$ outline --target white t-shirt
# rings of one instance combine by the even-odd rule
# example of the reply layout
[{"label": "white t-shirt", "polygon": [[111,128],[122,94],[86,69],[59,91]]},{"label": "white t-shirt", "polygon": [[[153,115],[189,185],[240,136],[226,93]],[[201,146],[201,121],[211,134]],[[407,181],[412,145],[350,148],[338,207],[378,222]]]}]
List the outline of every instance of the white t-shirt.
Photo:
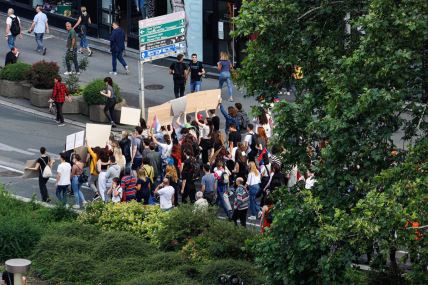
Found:
[{"label": "white t-shirt", "polygon": [[162,150],[162,155],[161,153],[162,159],[166,159],[171,156],[172,148],[172,141],[169,145],[165,143],[159,143],[159,147],[160,146]]},{"label": "white t-shirt", "polygon": [[167,186],[157,191],[160,197],[160,208],[163,209],[168,209],[172,208],[172,198],[175,192],[174,188],[171,186]]},{"label": "white t-shirt", "polygon": [[11,15],[7,17],[6,21],[6,25],[9,25],[9,33],[6,35],[11,35],[10,29],[12,25],[12,18],[13,18],[17,17],[19,24],[20,22],[20,21],[19,17],[18,17],[14,15]]},{"label": "white t-shirt", "polygon": [[247,182],[246,184],[250,185],[248,186],[256,185],[261,183],[261,177],[260,173],[258,176],[254,175],[251,171],[248,175]]},{"label": "white t-shirt", "polygon": [[35,24],[34,29],[34,33],[45,33],[46,31],[46,24],[48,21],[46,14],[45,14],[42,12],[38,12],[35,16],[33,20]]},{"label": "white t-shirt", "polygon": [[70,185],[71,166],[70,163],[66,162],[64,162],[59,164],[57,169],[57,173],[60,174],[60,178],[57,185],[62,186]]},{"label": "white t-shirt", "polygon": [[209,126],[205,125],[201,125],[203,126],[199,126],[200,137],[204,139],[209,139],[208,135],[209,135],[210,130]]},{"label": "white t-shirt", "polygon": [[[123,191],[121,187],[117,187],[119,188],[113,189],[112,194],[112,199],[111,199],[113,203],[117,203],[121,202],[122,196]],[[116,189],[117,193],[118,191],[118,195],[116,197],[114,194]]]}]

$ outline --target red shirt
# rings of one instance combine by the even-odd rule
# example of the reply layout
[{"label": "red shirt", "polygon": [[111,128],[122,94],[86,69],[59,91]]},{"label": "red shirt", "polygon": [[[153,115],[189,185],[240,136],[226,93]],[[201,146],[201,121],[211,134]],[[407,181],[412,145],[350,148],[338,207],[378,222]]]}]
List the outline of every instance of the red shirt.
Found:
[{"label": "red shirt", "polygon": [[69,93],[65,84],[60,82],[58,82],[54,84],[52,97],[54,101],[60,103],[64,103],[65,99],[65,96]]}]

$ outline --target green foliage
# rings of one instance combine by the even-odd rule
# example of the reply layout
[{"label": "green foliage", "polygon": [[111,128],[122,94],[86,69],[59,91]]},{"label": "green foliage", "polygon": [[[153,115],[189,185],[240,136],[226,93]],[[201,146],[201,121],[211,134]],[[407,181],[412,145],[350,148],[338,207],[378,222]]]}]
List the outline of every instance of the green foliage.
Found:
[{"label": "green foliage", "polygon": [[161,270],[153,272],[148,272],[144,274],[137,278],[119,284],[124,285],[138,285],[142,284],[149,285],[195,285],[202,284],[185,276],[185,275],[179,272],[175,271],[164,271]]},{"label": "green foliage", "polygon": [[[426,239],[415,241],[414,230],[405,230],[406,221],[418,221],[422,224],[427,224],[427,213],[422,205],[426,200],[426,172],[413,177],[405,167],[416,171],[421,164],[415,157],[425,157],[419,146],[415,152],[419,156],[400,151],[402,155],[396,156],[391,152],[402,145],[400,133],[404,133],[403,139],[412,140],[426,136],[425,107],[414,101],[425,102],[427,97],[426,44],[428,40],[427,1],[420,0],[412,1],[371,0],[367,1],[265,1],[244,1],[236,23],[236,36],[257,35],[257,39],[248,43],[246,50],[247,56],[238,72],[238,81],[252,97],[262,95],[267,99],[276,96],[283,87],[296,85],[296,101],[292,103],[283,101],[277,104],[274,111],[276,143],[288,150],[283,155],[285,168],[297,165],[301,171],[311,166],[318,181],[311,191],[290,191],[283,189],[276,191],[275,220],[270,230],[255,244],[256,260],[272,283],[298,284],[303,283],[323,284],[346,283],[346,272],[351,263],[367,252],[372,254],[371,266],[387,276],[386,280],[400,281],[401,275],[414,284],[426,283]],[[402,273],[394,254],[396,249],[409,249],[414,263],[410,272]],[[323,139],[327,144],[312,162],[307,153],[307,148],[319,143]],[[302,80],[296,80],[291,76],[293,64],[301,66],[305,75]],[[349,11],[351,34],[344,33],[344,18]],[[425,142],[417,142],[422,146],[427,146]]]},{"label": "green foliage", "polygon": [[78,92],[79,90],[79,76],[76,74],[70,74],[64,78],[64,82],[70,94],[74,94]]},{"label": "green foliage", "polygon": [[9,64],[2,68],[0,72],[0,79],[8,80],[13,81],[22,81],[26,79],[31,68],[31,65],[25,63],[19,62],[18,62],[14,64]]},{"label": "green foliage", "polygon": [[54,82],[54,77],[58,75],[59,67],[56,62],[47,62],[43,60],[33,64],[30,71],[30,76],[32,85],[36,88],[43,89],[49,89],[53,88]]},{"label": "green foliage", "polygon": [[[96,105],[105,104],[106,98],[106,97],[100,94],[100,91],[105,91],[106,87],[106,83],[101,79],[97,79],[92,81],[84,88],[83,93],[84,98],[88,105]],[[118,103],[122,101],[122,96],[121,98],[119,86],[115,83],[113,83],[113,87],[116,98],[116,100]]]}]

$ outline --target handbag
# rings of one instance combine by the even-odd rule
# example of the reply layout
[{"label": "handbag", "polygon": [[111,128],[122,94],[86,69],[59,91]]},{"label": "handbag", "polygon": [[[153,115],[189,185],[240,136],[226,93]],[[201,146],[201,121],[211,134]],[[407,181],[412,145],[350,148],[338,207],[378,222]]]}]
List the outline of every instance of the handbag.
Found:
[{"label": "handbag", "polygon": [[[43,158],[40,159],[44,162],[45,166],[45,167],[42,173],[42,177],[45,178],[50,178],[52,176],[52,172],[51,167],[47,164],[46,163]],[[48,156],[48,161],[50,160]]]},{"label": "handbag", "polygon": [[85,172],[85,170],[83,170],[77,166],[77,163],[76,166],[83,172],[78,176],[78,180],[79,184],[83,184],[87,182],[88,182],[88,176]]}]

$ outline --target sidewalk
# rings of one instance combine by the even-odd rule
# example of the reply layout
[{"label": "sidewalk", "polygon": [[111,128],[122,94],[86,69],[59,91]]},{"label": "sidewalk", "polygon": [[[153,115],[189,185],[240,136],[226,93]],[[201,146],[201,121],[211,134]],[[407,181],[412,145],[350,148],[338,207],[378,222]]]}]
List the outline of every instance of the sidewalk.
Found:
[{"label": "sidewalk", "polygon": [[[61,30],[57,29],[50,34],[47,34],[44,42],[47,49],[47,55],[43,56],[35,51],[36,45],[34,35],[26,32],[29,22],[23,19],[24,35],[22,39],[17,38],[16,45],[21,50],[20,60],[27,63],[33,63],[42,60],[57,62],[61,69],[61,75],[65,70],[63,60],[65,53],[65,40],[59,37]],[[145,93],[145,108],[163,103],[174,98],[172,77],[168,73],[168,68],[153,64],[147,63],[144,65]],[[118,63],[118,75],[113,77],[113,80],[120,86],[122,95],[130,106],[139,107],[139,90],[138,67],[138,60],[128,55],[125,58],[130,69],[130,74],[126,75],[122,67]],[[94,51],[93,56],[88,58],[89,62],[88,70],[84,71],[80,76],[80,81],[82,85],[86,84],[94,79],[109,76],[108,72],[111,71],[111,58],[110,54],[100,51]],[[250,98],[244,98],[241,92],[234,88],[234,96],[236,102],[241,102],[245,109],[249,110],[250,106],[256,104],[254,99]],[[3,40],[0,46],[0,54],[5,56],[8,51],[7,43],[4,37],[5,23],[3,20],[0,24],[1,37]],[[218,80],[207,78],[202,81],[202,89],[214,89],[218,87]],[[223,98],[227,98],[226,88],[223,88],[222,93]],[[190,89],[186,86],[187,91]]]}]

